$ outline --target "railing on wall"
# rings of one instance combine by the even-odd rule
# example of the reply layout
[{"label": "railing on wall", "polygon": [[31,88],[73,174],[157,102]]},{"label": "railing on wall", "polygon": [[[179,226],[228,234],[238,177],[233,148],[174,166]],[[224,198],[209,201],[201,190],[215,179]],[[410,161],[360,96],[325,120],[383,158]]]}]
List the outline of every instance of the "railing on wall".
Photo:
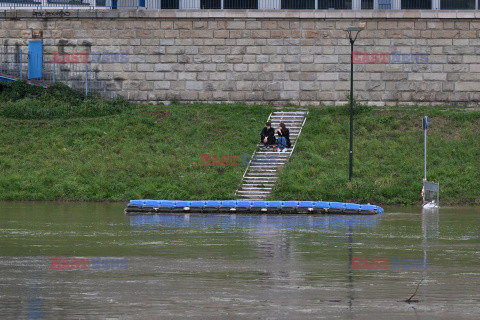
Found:
[{"label": "railing on wall", "polygon": [[465,9],[467,10],[478,9],[478,1],[474,0],[460,0],[462,1],[456,0],[441,0],[440,3],[440,9],[450,10],[455,9]]},{"label": "railing on wall", "polygon": [[0,0],[0,7],[5,8],[47,8],[45,9],[54,8],[86,8],[95,7],[95,0]]},{"label": "railing on wall", "polygon": [[404,9],[431,9],[432,7],[432,0],[402,0],[401,3],[401,8]]},{"label": "railing on wall", "polygon": [[[86,96],[96,94],[106,98],[116,98],[116,94],[108,88],[105,82],[100,79],[95,71],[91,69],[89,64],[79,63],[56,63],[53,58],[52,61],[45,61],[42,55],[23,52],[23,50],[16,48],[3,47],[2,51],[0,51],[0,77],[15,80],[26,81],[36,85],[47,86],[57,82],[64,83],[73,89],[85,93]],[[32,66],[40,66],[40,69],[32,73]]]},{"label": "railing on wall", "polygon": [[133,8],[138,9],[142,8],[149,9],[298,9],[311,10],[318,9],[322,10],[333,9],[377,9],[381,10],[398,9],[433,9],[456,10],[479,10],[479,0],[0,0],[0,7],[13,9],[22,8],[35,8],[40,9],[44,8],[85,9],[110,9]]}]

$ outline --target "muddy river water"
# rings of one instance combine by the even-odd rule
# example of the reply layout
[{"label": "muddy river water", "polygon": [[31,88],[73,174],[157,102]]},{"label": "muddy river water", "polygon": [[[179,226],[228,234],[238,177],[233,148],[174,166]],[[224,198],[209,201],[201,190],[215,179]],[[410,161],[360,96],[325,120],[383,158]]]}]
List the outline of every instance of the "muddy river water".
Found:
[{"label": "muddy river water", "polygon": [[446,208],[425,212],[415,207],[385,207],[385,213],[377,216],[312,215],[290,216],[250,215],[191,215],[124,216],[124,204],[84,203],[0,202],[0,319],[329,319],[480,319],[480,208]]}]

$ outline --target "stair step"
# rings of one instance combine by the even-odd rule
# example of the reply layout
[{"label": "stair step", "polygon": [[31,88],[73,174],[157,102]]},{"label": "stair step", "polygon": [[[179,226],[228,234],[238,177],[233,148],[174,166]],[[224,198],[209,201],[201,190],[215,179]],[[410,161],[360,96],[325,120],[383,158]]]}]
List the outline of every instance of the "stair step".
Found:
[{"label": "stair step", "polygon": [[252,161],[249,163],[254,164],[270,164],[285,163],[288,159],[288,157],[281,157],[283,158],[273,159],[264,159]]},{"label": "stair step", "polygon": [[285,156],[279,157],[275,159],[276,158],[270,159],[264,159],[252,161],[250,162],[257,162],[262,163],[275,162],[288,160],[288,156],[290,154],[286,153],[282,153],[285,155],[287,155],[287,156]]},{"label": "stair step", "polygon": [[[275,111],[271,114],[305,114],[308,112],[306,111]],[[306,110],[305,108],[304,110]]]},{"label": "stair step", "polygon": [[[278,152],[268,151],[260,151],[259,154],[266,154],[270,155],[274,154],[278,154]],[[291,154],[291,151],[288,151],[283,154],[289,154],[287,155]]]},{"label": "stair step", "polygon": [[239,196],[243,196],[244,198],[242,199],[253,201],[265,201],[266,199],[269,195],[267,194],[243,194],[239,194]]},{"label": "stair step", "polygon": [[249,191],[245,191],[239,190],[238,193],[245,194],[250,194],[254,195],[261,194],[268,194],[271,192],[269,191],[257,191],[253,192]]},{"label": "stair step", "polygon": [[277,176],[267,177],[258,177],[254,175],[249,176],[247,175],[246,174],[245,179],[262,179],[266,180],[277,179]]},{"label": "stair step", "polygon": [[261,156],[257,155],[254,157],[253,157],[252,161],[261,160],[276,160],[285,158],[289,158],[286,156],[289,155],[285,152],[286,153],[279,152],[281,153],[276,152],[279,154],[270,156],[269,155]]},{"label": "stair step", "polygon": [[273,168],[282,167],[287,163],[279,163],[281,164],[271,165],[251,165],[250,168],[263,169],[268,169]]},{"label": "stair step", "polygon": [[283,122],[290,130],[290,126],[291,127],[295,129],[299,129],[301,126],[303,122],[303,120],[301,121],[289,121],[280,119],[278,120],[271,120],[272,125],[276,125],[275,124],[277,125],[273,128],[276,129],[280,123],[281,122]]},{"label": "stair step", "polygon": [[259,165],[273,165],[282,163],[279,161],[283,160],[287,160],[287,158],[281,158],[283,159],[274,160],[270,160],[270,162],[269,162],[264,161],[258,162],[253,163],[252,161],[251,166],[252,164]]},{"label": "stair step", "polygon": [[[269,165],[271,166],[265,165],[251,165],[250,168],[272,168],[276,166]],[[280,166],[283,166],[283,164],[281,164],[276,167]]]},{"label": "stair step", "polygon": [[248,171],[245,177],[275,177],[277,176],[277,172],[265,173],[267,174],[265,174],[260,171]]},{"label": "stair step", "polygon": [[254,183],[253,181],[245,181],[245,183],[250,184],[255,184],[258,188],[260,184],[260,187],[266,186],[264,187],[273,187],[275,181],[265,181],[262,183],[263,182],[258,182]]},{"label": "stair step", "polygon": [[250,185],[245,187],[246,186],[241,186],[243,187],[239,190],[251,190],[249,189],[256,190],[262,190],[266,189],[267,190],[271,190],[273,188],[273,184],[265,187],[251,186]]},{"label": "stair step", "polygon": [[305,118],[305,115],[288,115],[272,114],[271,118],[269,119],[278,118],[286,118],[294,120],[298,119],[302,119]]},{"label": "stair step", "polygon": [[269,196],[265,194],[257,195],[249,195],[245,194],[243,195],[239,194],[238,196],[242,198],[241,199],[253,201],[264,201]]},{"label": "stair step", "polygon": [[[270,169],[258,168],[254,168],[251,170],[249,169],[246,174],[245,176],[255,175],[259,174],[263,172],[265,172],[265,170],[269,170]],[[276,170],[274,171],[270,171],[268,175],[266,176],[277,176],[278,171]]]},{"label": "stair step", "polygon": [[[264,165],[261,167],[265,167],[264,170],[264,171],[267,170],[274,170],[271,172],[275,172],[277,171],[275,166],[268,165]],[[249,166],[249,168],[258,168],[259,166],[258,164],[254,166]]]},{"label": "stair step", "polygon": [[273,168],[283,166],[287,163],[286,161],[280,162],[282,161],[278,161],[274,163],[267,163],[263,162],[253,163],[250,164],[250,167],[259,168]]},{"label": "stair step", "polygon": [[303,124],[303,121],[294,122],[281,120],[271,120],[272,127],[275,129],[277,129],[281,121],[282,122],[286,125],[286,127],[289,129],[294,129],[298,130],[300,129],[302,124]]},{"label": "stair step", "polygon": [[[265,146],[261,143],[260,142],[257,146],[262,148]],[[291,141],[293,140],[289,141],[291,142],[292,146],[294,145],[295,141]],[[278,152],[277,153],[281,154],[284,152]],[[289,149],[288,147],[287,150]],[[270,149],[272,149],[271,147]]]},{"label": "stair step", "polygon": [[262,171],[254,170],[252,171],[248,171],[245,177],[255,176],[262,177],[275,177],[277,176],[277,172],[263,173]]},{"label": "stair step", "polygon": [[[263,158],[258,158],[252,159],[251,163],[255,162],[266,163],[270,162],[283,161],[288,160],[288,157],[284,156],[281,157],[277,156],[273,155],[275,156],[270,156]],[[282,154],[282,153],[283,152],[278,152],[276,153]],[[286,152],[283,154],[287,154]]]},{"label": "stair step", "polygon": [[270,117],[270,119],[275,118],[286,118],[292,120],[296,120],[300,119],[305,118],[305,115],[301,114],[290,115],[288,114],[272,114]]},{"label": "stair step", "polygon": [[258,176],[255,174],[251,174],[253,175],[247,175],[246,174],[245,179],[270,179],[275,178],[276,180],[277,176]]},{"label": "stair step", "polygon": [[277,174],[277,172],[275,171],[271,172],[255,171],[251,171],[253,172],[248,171],[246,175],[247,176],[276,176]]},{"label": "stair step", "polygon": [[301,115],[292,116],[288,115],[274,115],[269,118],[270,122],[272,120],[284,119],[290,121],[303,121],[304,118],[305,120],[305,116]]},{"label": "stair step", "polygon": [[257,159],[250,161],[253,162],[255,161],[260,162],[275,161],[284,160],[288,160],[288,156],[289,154],[285,152],[283,152],[279,153],[284,155],[280,157],[270,156],[266,156],[266,157],[264,160],[263,158],[258,160]]}]

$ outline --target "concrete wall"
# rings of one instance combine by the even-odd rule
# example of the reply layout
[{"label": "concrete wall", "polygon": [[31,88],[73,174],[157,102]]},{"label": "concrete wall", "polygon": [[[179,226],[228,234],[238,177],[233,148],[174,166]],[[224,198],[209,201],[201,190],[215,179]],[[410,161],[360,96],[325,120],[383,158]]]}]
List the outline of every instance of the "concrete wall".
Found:
[{"label": "concrete wall", "polygon": [[355,46],[357,51],[355,69],[355,95],[360,100],[379,105],[414,104],[461,104],[478,105],[480,100],[480,12],[476,11],[293,11],[214,11],[202,10],[184,11],[168,10],[66,11],[62,14],[40,14],[34,10],[0,11],[0,37],[4,46],[26,46],[36,30],[43,30],[45,60],[51,60],[49,53],[53,51],[78,52],[125,53],[128,57],[128,62],[91,63],[91,67],[117,92],[134,101],[207,101],[315,105],[344,103],[349,90],[350,47],[343,28],[364,21],[367,29],[361,32]]}]

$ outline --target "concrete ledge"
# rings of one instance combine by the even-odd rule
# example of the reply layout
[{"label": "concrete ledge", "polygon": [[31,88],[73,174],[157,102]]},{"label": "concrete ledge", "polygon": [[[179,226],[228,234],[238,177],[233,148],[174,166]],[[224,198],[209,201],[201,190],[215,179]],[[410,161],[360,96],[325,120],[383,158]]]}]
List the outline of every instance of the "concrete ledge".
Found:
[{"label": "concrete ledge", "polygon": [[19,19],[23,18],[44,19],[67,19],[76,18],[81,19],[86,18],[109,19],[224,19],[324,19],[480,19],[480,11],[476,10],[469,11],[449,10],[240,10],[145,10],[126,9],[116,10],[72,10],[60,8],[56,9],[40,10],[32,8],[30,9],[0,10],[0,19]]}]

